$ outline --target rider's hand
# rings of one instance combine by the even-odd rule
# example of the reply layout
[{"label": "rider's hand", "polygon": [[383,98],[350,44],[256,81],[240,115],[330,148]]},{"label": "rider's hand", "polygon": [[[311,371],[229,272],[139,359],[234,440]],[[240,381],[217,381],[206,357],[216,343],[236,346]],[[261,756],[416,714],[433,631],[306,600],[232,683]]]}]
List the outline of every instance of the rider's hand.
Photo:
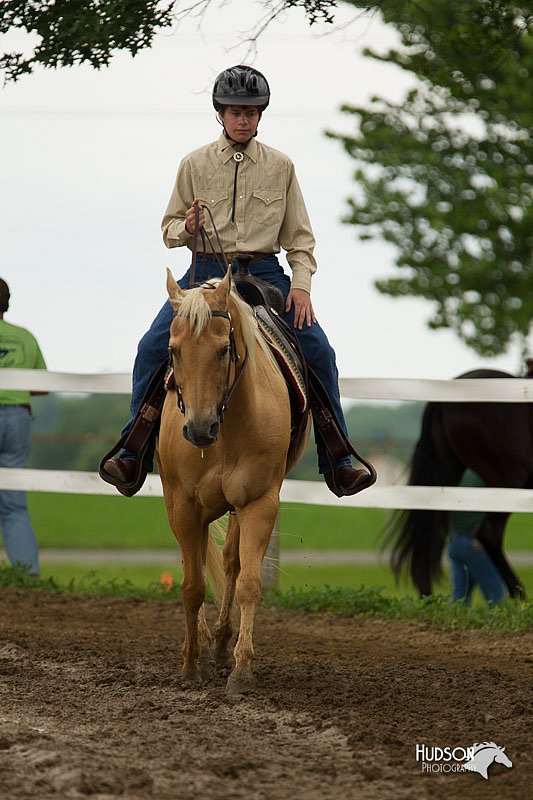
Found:
[{"label": "rider's hand", "polygon": [[313,322],[316,322],[316,319],[311,301],[310,295],[306,290],[292,287],[287,298],[285,310],[288,312],[294,304],[294,327],[302,330],[305,321],[309,328]]},{"label": "rider's hand", "polygon": [[[185,229],[187,233],[191,235],[194,233],[195,223],[195,207],[199,206],[199,199],[195,199],[193,202],[193,206],[186,211],[185,218]],[[199,207],[199,225],[199,229],[203,227],[205,223],[205,213],[203,208]]]}]

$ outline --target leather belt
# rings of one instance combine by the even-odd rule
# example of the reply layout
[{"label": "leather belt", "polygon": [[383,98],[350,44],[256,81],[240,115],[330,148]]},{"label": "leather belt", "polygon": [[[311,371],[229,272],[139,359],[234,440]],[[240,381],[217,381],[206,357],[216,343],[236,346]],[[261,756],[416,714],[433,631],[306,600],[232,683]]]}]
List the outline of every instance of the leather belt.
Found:
[{"label": "leather belt", "polygon": [[0,402],[0,407],[3,408],[24,408],[28,410],[29,411],[31,410],[31,406],[28,404],[11,404],[5,403],[7,404],[1,404]]},{"label": "leather belt", "polygon": [[[251,256],[253,260],[260,260],[267,257],[271,257],[274,253],[258,252],[249,252],[241,254]],[[216,253],[198,252],[198,257],[211,258],[217,258],[224,263],[224,253]],[[230,263],[234,261],[239,253],[239,255],[242,253],[228,252],[225,255]]]}]

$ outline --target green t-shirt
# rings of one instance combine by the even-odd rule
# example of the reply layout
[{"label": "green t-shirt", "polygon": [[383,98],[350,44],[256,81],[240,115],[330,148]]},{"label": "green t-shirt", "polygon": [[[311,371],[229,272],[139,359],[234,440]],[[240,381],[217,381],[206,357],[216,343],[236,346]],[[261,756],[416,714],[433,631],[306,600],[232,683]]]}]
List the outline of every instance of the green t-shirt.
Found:
[{"label": "green t-shirt", "polygon": [[[451,530],[458,533],[473,533],[481,524],[485,516],[486,512],[482,511],[457,511],[450,514],[450,522]],[[467,469],[464,473],[459,485],[463,487],[483,487],[486,485],[479,476],[471,470]]]},{"label": "green t-shirt", "polygon": [[[0,319],[0,368],[41,369],[46,369],[46,365],[38,344],[34,336],[26,329],[12,324]],[[10,405],[29,404],[30,391],[18,391],[0,388],[0,405]]]}]

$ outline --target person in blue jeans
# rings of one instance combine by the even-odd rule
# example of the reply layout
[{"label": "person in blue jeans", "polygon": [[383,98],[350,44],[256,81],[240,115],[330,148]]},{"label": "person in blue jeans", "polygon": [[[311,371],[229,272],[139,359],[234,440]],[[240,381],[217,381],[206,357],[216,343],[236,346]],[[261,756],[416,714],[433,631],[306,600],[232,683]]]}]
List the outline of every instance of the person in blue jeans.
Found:
[{"label": "person in blue jeans", "polygon": [[[0,494],[0,526],[4,548],[11,564],[22,566],[32,575],[39,576],[39,557],[38,544],[27,507],[26,492],[1,489]],[[26,468],[30,453],[30,435],[31,417],[29,401],[30,393],[26,391],[0,390],[0,468]],[[0,368],[47,369],[36,338],[26,329],[8,322],[4,318],[4,313],[8,310],[10,295],[8,284],[0,278]],[[30,394],[42,394],[37,391]]]},{"label": "person in blue jeans", "polygon": [[[219,139],[185,157],[180,165],[171,197],[162,224],[164,242],[169,247],[185,246],[192,249],[195,218],[210,242],[219,242],[234,271],[237,267],[236,253],[246,253],[252,256],[249,273],[278,287],[285,298],[285,321],[294,328],[306,360],[323,383],[340,429],[347,433],[340,397],[335,353],[316,318],[311,300],[311,280],[317,265],[313,254],[315,241],[292,161],[284,154],[256,140],[259,121],[270,100],[270,91],[265,77],[255,69],[240,64],[222,72],[215,81],[212,100],[223,131]],[[123,429],[125,434],[132,426],[152,377],[166,358],[173,310],[168,299],[139,345],[134,368],[130,419]],[[339,496],[353,494],[368,484],[369,474],[365,469],[354,469],[349,455],[332,464],[321,439],[317,443],[319,472],[323,474],[329,488]],[[124,451],[105,462],[101,475],[119,488],[130,483],[137,467],[135,453]],[[194,284],[223,276],[223,255],[203,252],[198,254]],[[281,249],[285,251],[293,278],[285,274],[277,256]],[[152,470],[153,447],[144,458],[144,471]],[[191,274],[188,270],[178,282],[182,289],[189,288]],[[206,215],[203,207],[209,208],[211,215]]]},{"label": "person in blue jeans", "polygon": [[[451,513],[451,532],[448,549],[451,567],[452,587],[452,600],[470,604],[473,590],[477,584],[486,600],[493,604],[499,603],[506,598],[506,588],[503,579],[482,544],[476,536],[485,517],[485,512],[473,511],[464,511]],[[486,485],[477,474],[470,470],[466,470],[459,486],[482,487]]]}]

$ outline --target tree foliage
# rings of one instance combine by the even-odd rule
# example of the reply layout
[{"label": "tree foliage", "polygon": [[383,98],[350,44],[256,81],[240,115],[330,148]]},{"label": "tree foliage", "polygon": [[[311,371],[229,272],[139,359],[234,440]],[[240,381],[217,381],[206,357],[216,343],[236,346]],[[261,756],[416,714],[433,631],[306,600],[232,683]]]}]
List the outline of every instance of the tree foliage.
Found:
[{"label": "tree foliage", "polygon": [[[29,48],[29,52],[0,52],[0,72],[4,74],[6,81],[14,81],[38,67],[55,68],[86,63],[97,69],[108,66],[115,52],[125,51],[135,55],[141,50],[150,47],[156,34],[188,17],[196,17],[201,25],[202,16],[216,4],[213,0],[105,0],[3,0],[0,4],[0,34],[22,31],[37,37],[37,43]],[[339,0],[260,0],[257,5],[262,16],[244,40],[254,45],[268,25],[286,11],[296,8],[302,9],[310,25],[319,22],[333,23]],[[490,48],[501,43],[509,33],[501,23],[500,6],[507,5],[507,0],[477,0],[487,22],[484,26],[485,33],[490,32],[485,43]],[[386,18],[390,9],[402,5],[416,7],[418,2],[397,3],[393,0],[340,0],[364,12],[383,9]],[[232,0],[220,0],[217,12],[232,14]]]},{"label": "tree foliage", "polygon": [[396,246],[399,275],[375,282],[378,290],[389,295],[423,297],[436,303],[429,325],[433,328],[452,328],[466,344],[487,357],[504,352],[514,334],[526,338],[533,314],[533,111],[531,96],[533,69],[533,11],[530,3],[495,0],[420,0],[416,3],[398,0],[381,4],[384,20],[397,28],[402,45],[384,54],[367,51],[368,56],[410,71],[419,81],[398,104],[376,96],[365,107],[345,106],[343,110],[357,120],[355,134],[332,134],[357,162],[357,194],[350,199],[346,222],[356,226],[361,239],[380,237]]},{"label": "tree foliage", "polygon": [[0,19],[0,34],[15,29],[38,35],[40,40],[29,56],[19,52],[4,53],[0,58],[0,69],[5,72],[6,80],[16,80],[24,74],[31,73],[37,64],[46,67],[70,66],[79,63],[87,62],[97,69],[108,64],[115,50],[127,50],[134,55],[140,50],[150,46],[156,32],[172,24],[172,2],[163,5],[157,0],[128,0],[122,3],[111,0],[88,0],[84,3],[77,0],[9,0],[3,4]]},{"label": "tree foliage", "polygon": [[[142,49],[150,47],[156,34],[188,16],[201,16],[211,4],[211,0],[192,0],[192,4],[183,8],[179,0],[3,0],[0,6],[0,35],[16,30],[38,35],[40,41],[27,56],[21,52],[5,52],[0,55],[0,71],[4,73],[6,81],[15,81],[23,75],[31,73],[37,65],[52,68],[87,63],[98,69],[108,65],[116,51],[124,50],[135,56]],[[268,11],[258,28],[256,35],[285,10],[298,7],[303,8],[310,25],[320,20],[332,23],[336,0],[280,0],[276,3],[264,0],[262,4]]]}]

